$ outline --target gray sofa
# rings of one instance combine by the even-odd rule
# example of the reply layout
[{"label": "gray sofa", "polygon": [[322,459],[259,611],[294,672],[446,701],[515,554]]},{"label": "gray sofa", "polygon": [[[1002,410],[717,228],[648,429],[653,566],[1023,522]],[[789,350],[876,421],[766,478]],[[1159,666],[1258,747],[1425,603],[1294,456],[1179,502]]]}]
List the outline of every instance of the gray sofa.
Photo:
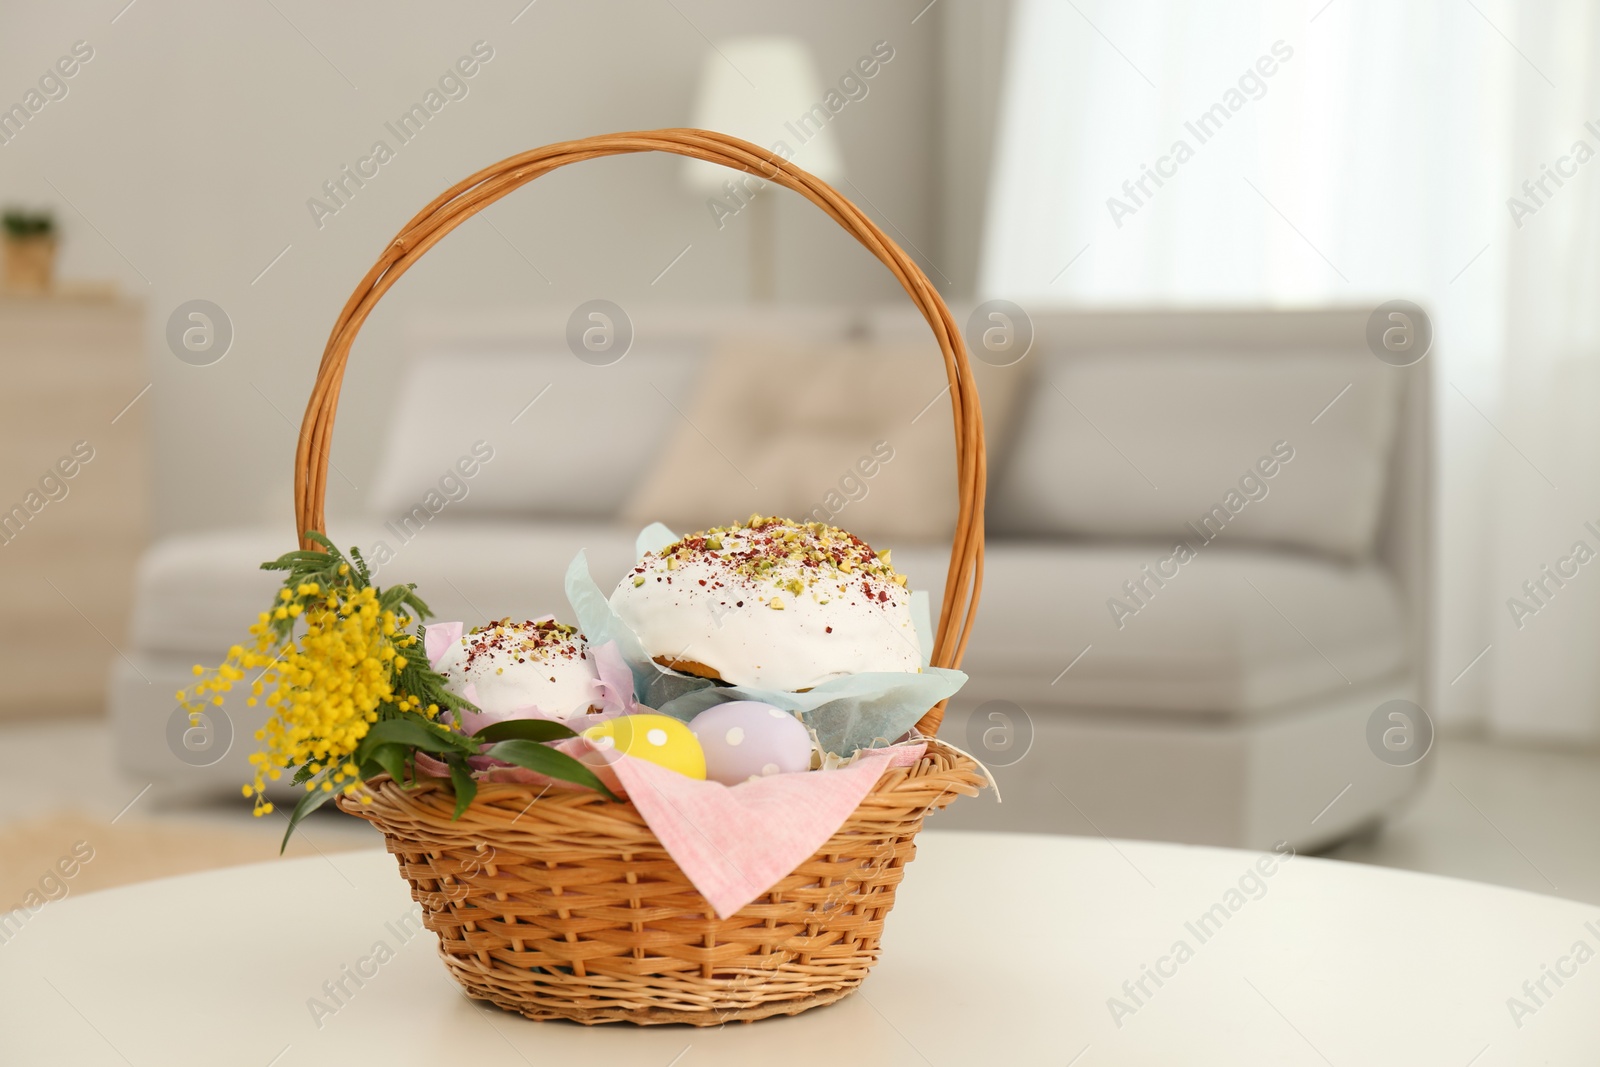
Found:
[{"label": "gray sofa", "polygon": [[[991,764],[1003,796],[952,806],[937,825],[1081,833],[1254,847],[1285,839],[1302,849],[1323,846],[1383,819],[1417,786],[1424,764],[1397,768],[1371,752],[1367,719],[1390,698],[1428,704],[1429,360],[1404,369],[1381,364],[1364,346],[1365,310],[1037,313],[1026,387],[992,437],[987,565],[979,621],[963,663],[972,680],[952,706],[942,735]],[[332,519],[336,540],[390,550],[381,579],[417,581],[444,619],[565,611],[561,572],[580,547],[605,588],[631,563],[635,527],[616,518],[642,463],[681,416],[662,397],[692,392],[695,372],[719,336],[920,338],[927,327],[903,311],[677,309],[636,313],[637,348],[596,394],[596,378],[561,345],[564,320],[538,314],[418,323],[410,393],[440,407],[441,381],[471,373],[477,391],[445,428],[395,446],[363,513]],[[252,567],[287,548],[284,525],[173,537],[152,547],[139,569],[134,626],[109,692],[119,760],[128,772],[172,789],[237,787],[259,718],[238,701],[193,733],[174,726],[172,695],[194,662],[214,662],[272,591],[273,579]],[[551,470],[519,443],[520,406],[550,385],[545,425],[606,410],[611,431],[588,434],[582,470]],[[947,550],[936,544],[893,544],[896,565],[938,604]],[[461,465],[477,440],[493,438],[493,462]],[[437,509],[416,507],[432,488]]]}]

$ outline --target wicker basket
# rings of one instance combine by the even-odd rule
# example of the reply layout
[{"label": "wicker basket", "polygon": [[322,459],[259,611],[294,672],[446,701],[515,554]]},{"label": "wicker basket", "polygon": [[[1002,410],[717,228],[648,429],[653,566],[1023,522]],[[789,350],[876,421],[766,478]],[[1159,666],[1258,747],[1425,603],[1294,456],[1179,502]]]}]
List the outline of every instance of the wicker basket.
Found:
[{"label": "wicker basket", "polygon": [[[381,829],[453,975],[469,994],[534,1019],[711,1025],[801,1011],[837,1000],[859,985],[878,956],[882,927],[925,815],[979,789],[985,781],[972,759],[933,739],[918,764],[886,772],[852,815],[817,853],[735,915],[720,920],[665,851],[634,806],[584,791],[486,783],[461,819],[452,822],[453,798],[447,783],[426,781],[408,791],[384,776],[370,781],[373,804],[338,803]],[[727,165],[793,190],[818,205],[890,269],[928,321],[942,352],[950,384],[957,446],[959,514],[931,662],[957,667],[973,622],[982,577],[984,470],[982,419],[964,345],[950,311],[919,268],[853,204],[815,177],[748,142],[702,130],[676,129],[602,136],[547,146],[493,164],[443,193],[403,228],[345,305],[324,352],[296,453],[296,529],[323,531],[327,459],[343,371],[355,336],[378,300],[417,259],[458,225],[523,184],[566,164],[609,155],[659,150]],[[925,714],[917,726],[931,740],[943,717],[943,704]]]}]

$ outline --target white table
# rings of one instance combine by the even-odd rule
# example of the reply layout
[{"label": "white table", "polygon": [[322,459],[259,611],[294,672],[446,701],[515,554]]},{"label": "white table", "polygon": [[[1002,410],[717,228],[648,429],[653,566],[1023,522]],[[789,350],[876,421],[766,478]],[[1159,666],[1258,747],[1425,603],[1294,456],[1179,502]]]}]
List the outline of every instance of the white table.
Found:
[{"label": "white table", "polygon": [[[1189,927],[1253,869],[1260,856],[1238,851],[1094,839],[928,832],[888,925],[883,961],[857,995],[804,1015],[712,1030],[536,1023],[466,1000],[449,979],[426,931],[402,944],[387,924],[409,912],[409,895],[387,854],[353,853],[244,867],[138,885],[48,904],[0,950],[0,1063],[293,1067],[304,1064],[624,1064],[634,1067],[818,1063],[1160,1065],[1404,1065],[1593,1064],[1600,1044],[1600,960],[1561,962],[1579,940],[1600,951],[1600,908],[1449,879],[1300,857],[1285,862],[1201,941]],[[315,1021],[307,1002],[381,940],[397,950],[336,1013]],[[1546,966],[1575,972],[1536,1006],[1522,988]],[[1143,964],[1171,974],[1136,1002],[1122,987],[1141,978]],[[1516,1023],[1506,1002],[1515,995],[1536,1009]],[[1136,1010],[1116,1021],[1107,1001],[1114,995]],[[1193,951],[1184,962],[1164,958],[1179,939]]]}]

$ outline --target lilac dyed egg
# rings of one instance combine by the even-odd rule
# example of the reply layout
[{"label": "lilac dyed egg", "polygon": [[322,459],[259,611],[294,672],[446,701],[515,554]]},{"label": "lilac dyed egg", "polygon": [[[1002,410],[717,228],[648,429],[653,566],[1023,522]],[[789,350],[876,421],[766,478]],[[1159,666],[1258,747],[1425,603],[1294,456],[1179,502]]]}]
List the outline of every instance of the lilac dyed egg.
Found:
[{"label": "lilac dyed egg", "polygon": [[717,705],[698,714],[688,725],[704,751],[707,779],[730,785],[773,774],[802,772],[810,769],[812,745],[809,731],[793,714],[765,703],[750,701],[735,701]]}]

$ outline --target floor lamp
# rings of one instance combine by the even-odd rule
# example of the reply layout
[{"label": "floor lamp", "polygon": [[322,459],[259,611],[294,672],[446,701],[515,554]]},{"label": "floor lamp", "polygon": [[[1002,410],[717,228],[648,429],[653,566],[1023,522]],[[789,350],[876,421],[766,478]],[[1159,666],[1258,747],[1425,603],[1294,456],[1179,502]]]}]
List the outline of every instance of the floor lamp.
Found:
[{"label": "floor lamp", "polygon": [[[786,145],[791,161],[832,184],[843,178],[843,168],[832,125],[834,116],[825,103],[826,95],[808,46],[794,37],[768,36],[720,40],[705,57],[693,114],[693,126],[731,134],[771,150]],[[744,177],[723,167],[697,160],[685,160],[684,184],[706,198],[707,209],[721,228],[748,216],[750,297],[768,302],[776,297],[777,215],[775,187],[758,179]]]}]

